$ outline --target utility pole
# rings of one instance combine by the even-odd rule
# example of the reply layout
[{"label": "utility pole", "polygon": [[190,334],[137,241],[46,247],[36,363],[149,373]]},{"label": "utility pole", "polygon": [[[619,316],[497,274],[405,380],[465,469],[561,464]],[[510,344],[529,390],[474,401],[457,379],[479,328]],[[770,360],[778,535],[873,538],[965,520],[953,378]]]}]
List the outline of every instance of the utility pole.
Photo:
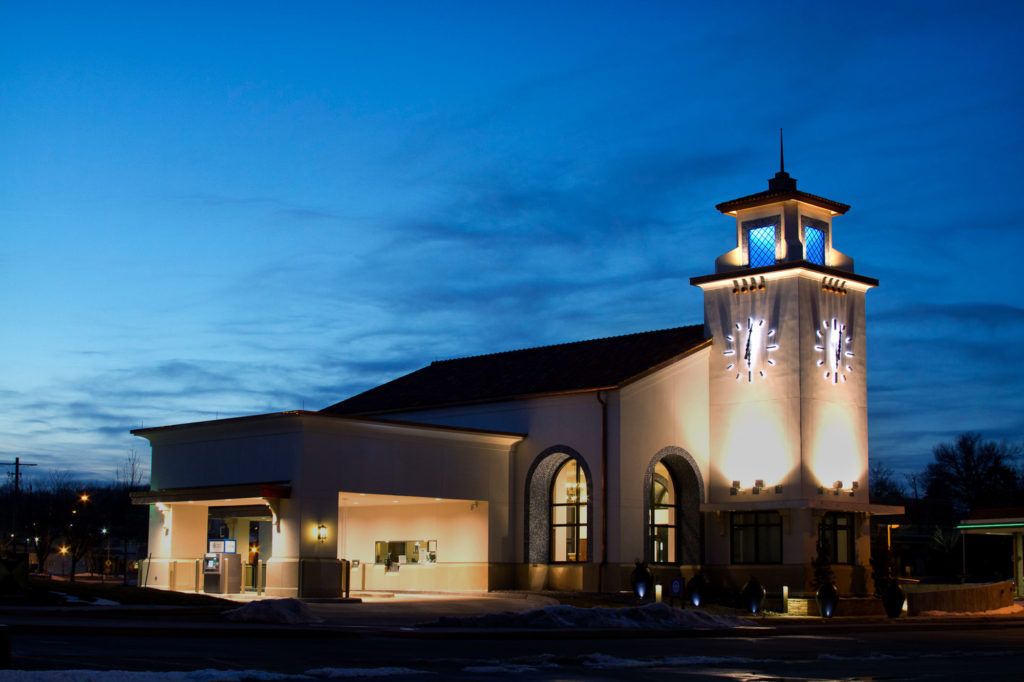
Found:
[{"label": "utility pole", "polygon": [[20,479],[22,474],[21,467],[28,466],[38,466],[33,463],[22,463],[19,456],[12,462],[0,462],[2,466],[14,466],[14,486],[12,502],[11,523],[11,528],[12,538],[19,531],[18,524],[18,511],[20,504]]}]

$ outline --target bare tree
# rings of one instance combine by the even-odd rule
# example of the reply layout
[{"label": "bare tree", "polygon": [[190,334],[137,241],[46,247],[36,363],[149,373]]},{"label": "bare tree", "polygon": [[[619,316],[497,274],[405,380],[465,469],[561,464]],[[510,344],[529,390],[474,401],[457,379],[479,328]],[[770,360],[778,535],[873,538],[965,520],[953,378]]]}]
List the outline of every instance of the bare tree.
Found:
[{"label": "bare tree", "polygon": [[902,498],[904,494],[904,487],[897,481],[895,471],[882,461],[877,459],[871,461],[869,472],[869,495],[871,500],[891,500]]},{"label": "bare tree", "polygon": [[121,465],[115,475],[115,485],[120,488],[131,491],[142,489],[145,478],[145,469],[141,458],[133,447]]},{"label": "bare tree", "polygon": [[969,432],[957,436],[954,442],[940,444],[933,449],[933,460],[925,469],[923,479],[928,497],[951,500],[957,513],[966,514],[977,508],[1006,506],[1014,503],[1020,492],[1020,483],[1017,468],[1017,461],[1021,453],[1021,447],[1004,442],[984,441],[979,433]]}]

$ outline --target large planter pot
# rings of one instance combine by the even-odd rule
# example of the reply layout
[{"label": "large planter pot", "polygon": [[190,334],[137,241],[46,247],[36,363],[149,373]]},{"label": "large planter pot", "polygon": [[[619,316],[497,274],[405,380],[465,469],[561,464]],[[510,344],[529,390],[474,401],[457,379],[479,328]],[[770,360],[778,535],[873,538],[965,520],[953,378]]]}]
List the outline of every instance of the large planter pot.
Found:
[{"label": "large planter pot", "polygon": [[637,563],[631,574],[630,583],[634,594],[638,599],[642,600],[653,593],[653,576],[646,564],[642,563]]},{"label": "large planter pot", "polygon": [[893,581],[883,589],[881,596],[886,613],[889,618],[898,618],[902,613],[904,604],[906,600],[906,594],[904,589],[900,586],[898,582]]},{"label": "large planter pot", "polygon": [[742,590],[740,596],[742,608],[755,615],[761,613],[766,594],[766,590],[755,577],[751,577]]},{"label": "large planter pot", "polygon": [[708,590],[707,580],[700,573],[690,579],[686,586],[689,603],[696,608],[699,608],[701,604],[705,601]]},{"label": "large planter pot", "polygon": [[819,588],[816,593],[815,598],[819,613],[823,618],[829,618],[834,615],[839,601],[839,596],[836,587],[830,583],[826,583]]}]

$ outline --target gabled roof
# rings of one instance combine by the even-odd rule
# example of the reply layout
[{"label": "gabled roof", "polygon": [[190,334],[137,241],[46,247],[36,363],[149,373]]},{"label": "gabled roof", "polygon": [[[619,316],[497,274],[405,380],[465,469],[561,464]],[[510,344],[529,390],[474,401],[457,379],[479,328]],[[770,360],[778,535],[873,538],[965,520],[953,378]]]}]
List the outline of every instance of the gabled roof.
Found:
[{"label": "gabled roof", "polygon": [[695,350],[706,343],[702,324],[682,327],[434,362],[423,368],[326,408],[321,412],[340,414],[375,414],[494,401],[532,396],[599,390],[619,387]]}]

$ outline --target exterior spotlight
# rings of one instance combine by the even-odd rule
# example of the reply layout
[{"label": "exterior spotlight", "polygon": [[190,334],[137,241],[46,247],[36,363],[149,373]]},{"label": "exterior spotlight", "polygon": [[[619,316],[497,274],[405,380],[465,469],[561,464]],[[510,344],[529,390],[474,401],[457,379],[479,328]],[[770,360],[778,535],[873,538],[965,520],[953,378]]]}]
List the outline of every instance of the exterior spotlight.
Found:
[{"label": "exterior spotlight", "polygon": [[737,495],[739,491],[740,487],[740,480],[735,480],[731,482],[730,495]]},{"label": "exterior spotlight", "polygon": [[687,583],[686,587],[690,602],[694,608],[699,608],[708,589],[707,583],[702,574],[698,573]]},{"label": "exterior spotlight", "polygon": [[775,493],[778,494],[782,494],[783,492],[783,486],[781,485],[776,485],[775,488]]},{"label": "exterior spotlight", "polygon": [[325,542],[327,538],[327,527],[323,524],[319,524],[316,529],[316,539],[321,543]]}]

